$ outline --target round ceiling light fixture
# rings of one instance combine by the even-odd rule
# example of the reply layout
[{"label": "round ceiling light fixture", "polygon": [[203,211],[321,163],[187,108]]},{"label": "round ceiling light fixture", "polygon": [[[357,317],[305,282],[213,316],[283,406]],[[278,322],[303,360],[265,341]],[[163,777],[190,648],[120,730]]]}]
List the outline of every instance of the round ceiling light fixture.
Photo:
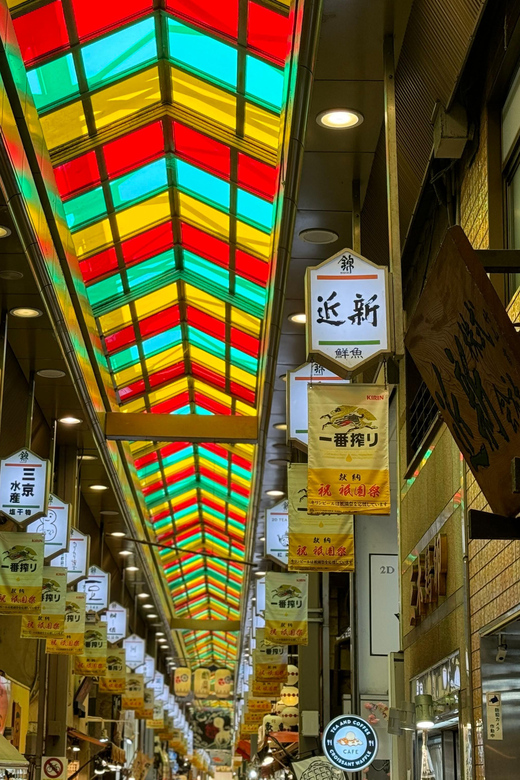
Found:
[{"label": "round ceiling light fixture", "polygon": [[142,593],[137,594],[137,598],[143,599],[144,598],[148,598],[149,596],[150,595],[144,592],[140,592]]},{"label": "round ceiling light fixture", "polygon": [[130,550],[124,549],[119,551],[119,555],[122,556],[127,556],[132,555],[132,551]]},{"label": "round ceiling light fixture", "polygon": [[123,537],[126,535],[124,531],[115,531],[110,534],[113,537]]},{"label": "round ceiling light fixture", "polygon": [[23,273],[19,271],[8,269],[0,271],[0,279],[7,281],[15,281],[19,280],[23,278]]},{"label": "round ceiling light fixture", "polygon": [[269,465],[281,466],[285,466],[289,463],[291,462],[289,458],[275,458],[268,460]]},{"label": "round ceiling light fixture", "polygon": [[125,570],[128,572],[135,572],[139,571],[139,567],[138,567],[134,565],[129,565],[131,566],[127,566]]},{"label": "round ceiling light fixture", "polygon": [[147,616],[148,619],[154,619],[158,617],[158,615],[154,613],[148,613]]},{"label": "round ceiling light fixture", "polygon": [[300,231],[299,236],[305,242],[313,244],[328,244],[333,243],[338,240],[339,236],[335,231],[327,229],[317,228],[310,228]]},{"label": "round ceiling light fixture", "polygon": [[95,491],[101,492],[102,491],[108,490],[108,486],[100,484],[95,484],[90,486],[90,490]]},{"label": "round ceiling light fixture", "polygon": [[153,604],[148,603],[143,605],[143,609],[153,609]]},{"label": "round ceiling light fixture", "polygon": [[285,496],[285,492],[281,490],[275,489],[271,489],[266,491],[266,495],[276,498]]},{"label": "round ceiling light fixture", "polygon": [[306,314],[303,312],[299,312],[291,314],[288,317],[289,321],[290,321],[296,324],[305,324],[306,322]]},{"label": "round ceiling light fixture", "polygon": [[8,228],[0,225],[0,239],[3,238],[10,236],[12,231]]},{"label": "round ceiling light fixture", "polygon": [[276,423],[272,426],[277,430],[287,431],[287,423],[285,422],[279,422],[281,423]]},{"label": "round ceiling light fixture", "polygon": [[334,109],[328,109],[319,113],[316,119],[317,123],[322,126],[329,129],[351,129],[360,125],[364,120],[363,115],[356,110],[345,108],[336,108]]},{"label": "round ceiling light fixture", "polygon": [[[100,510],[99,514],[107,516],[118,516],[119,512],[112,510]],[[88,459],[98,459],[94,457],[96,456],[88,456]]]},{"label": "round ceiling light fixture", "polygon": [[29,319],[33,318],[37,318],[43,315],[42,311],[36,308],[30,307],[16,307],[10,310],[10,314],[18,318],[25,318]]},{"label": "round ceiling light fixture", "polygon": [[77,425],[82,423],[84,421],[80,418],[78,418],[71,415],[67,415],[58,419],[58,422],[65,425]]},{"label": "round ceiling light fixture", "polygon": [[58,369],[41,369],[36,372],[39,377],[51,379],[56,379],[64,377],[67,373],[65,371]]}]

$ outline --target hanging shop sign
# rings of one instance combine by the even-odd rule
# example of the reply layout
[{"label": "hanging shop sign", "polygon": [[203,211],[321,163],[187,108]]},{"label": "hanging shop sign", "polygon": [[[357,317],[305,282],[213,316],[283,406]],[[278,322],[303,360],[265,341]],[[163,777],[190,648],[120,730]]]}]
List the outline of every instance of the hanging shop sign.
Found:
[{"label": "hanging shop sign", "polygon": [[46,652],[54,654],[78,655],[83,653],[84,647],[85,621],[85,606],[86,598],[84,593],[79,593],[67,592],[65,606],[65,615],[64,632],[63,637],[57,638],[48,638],[46,642]]},{"label": "hanging shop sign", "polygon": [[43,534],[45,539],[44,556],[46,562],[67,551],[69,542],[70,532],[70,504],[65,503],[51,493],[48,500],[48,508],[47,513],[31,523],[27,526],[27,531]]},{"label": "hanging shop sign", "polygon": [[270,712],[271,708],[271,700],[268,698],[255,698],[251,696],[248,699],[247,704],[248,710],[251,712],[257,711],[263,713]]},{"label": "hanging shop sign", "polygon": [[354,523],[352,515],[320,514],[319,518],[308,514],[307,501],[308,464],[289,464],[288,469],[289,536],[288,571],[354,572]]},{"label": "hanging shop sign", "polygon": [[174,691],[176,696],[181,697],[187,697],[191,691],[191,670],[186,667],[180,667],[175,669],[174,678]]},{"label": "hanging shop sign", "polygon": [[145,687],[144,692],[144,704],[143,708],[137,708],[135,711],[135,717],[139,719],[153,719],[154,702],[155,703],[154,693],[153,689],[149,687]]},{"label": "hanging shop sign", "polygon": [[114,644],[125,638],[127,629],[127,610],[121,605],[116,602],[111,602],[104,618],[107,623],[107,638],[109,643]]},{"label": "hanging shop sign", "polygon": [[50,461],[41,458],[25,447],[4,459],[0,460],[0,513],[17,523],[24,526],[31,521],[47,514],[50,488]]},{"label": "hanging shop sign", "polygon": [[308,359],[315,361],[344,378],[354,375],[390,353],[391,347],[389,316],[388,271],[386,267],[378,266],[348,249],[340,252],[317,266],[307,268],[305,282],[306,308],[306,335]]},{"label": "hanging shop sign", "polygon": [[256,614],[259,616],[264,617],[265,613],[265,576],[257,579],[256,583],[255,594],[256,599],[255,608]]},{"label": "hanging shop sign", "polygon": [[75,656],[75,674],[81,675],[102,676],[106,675],[107,641],[107,626],[106,622],[99,622],[86,626],[84,637],[84,647],[83,654]]},{"label": "hanging shop sign", "polygon": [[20,638],[41,638],[51,636],[63,636],[64,632],[67,584],[66,580],[67,570],[59,567],[43,566],[41,611],[36,615],[22,615]]},{"label": "hanging shop sign", "polygon": [[98,612],[108,607],[110,575],[96,566],[90,566],[88,572],[86,579],[80,581],[77,586],[78,592],[84,592],[86,596],[86,607],[87,611],[91,611]]},{"label": "hanging shop sign", "polygon": [[520,493],[512,493],[511,464],[520,451],[520,344],[518,335],[480,261],[461,228],[453,226],[447,233],[407,331],[406,346],[456,442],[493,512],[501,515],[515,517],[520,510]]},{"label": "hanging shop sign", "polygon": [[162,729],[164,726],[164,716],[163,701],[154,703],[153,715],[152,719],[146,720],[146,728],[152,729]]},{"label": "hanging shop sign", "polygon": [[307,389],[309,384],[323,383],[334,386],[344,384],[348,381],[339,377],[316,362],[308,362],[291,371],[287,372],[286,382],[287,388],[286,396],[287,408],[287,422],[288,440],[306,452],[308,447],[308,393]]},{"label": "hanging shop sign", "polygon": [[272,559],[283,566],[287,566],[288,544],[288,501],[285,499],[266,511],[265,518],[266,556]]},{"label": "hanging shop sign", "polygon": [[121,696],[121,706],[122,710],[141,710],[144,706],[144,689],[145,691],[144,674],[129,673],[126,677],[125,693]]},{"label": "hanging shop sign", "polygon": [[134,634],[124,639],[123,646],[126,651],[126,663],[128,667],[134,670],[143,665],[145,660],[145,640]]},{"label": "hanging shop sign", "polygon": [[67,568],[68,572],[67,579],[68,585],[72,585],[87,576],[90,556],[90,536],[82,534],[79,530],[72,528],[68,545],[68,552],[61,555],[54,560],[55,565]]},{"label": "hanging shop sign", "polygon": [[154,691],[154,697],[156,701],[162,701],[164,688],[164,674],[156,670],[151,686]]},{"label": "hanging shop sign", "polygon": [[119,693],[124,693],[126,689],[126,667],[125,650],[122,648],[109,648],[107,651],[106,664],[106,672],[99,680],[99,690],[102,692]]},{"label": "hanging shop sign", "polygon": [[135,671],[139,673],[143,673],[145,677],[145,683],[148,684],[152,682],[154,678],[155,674],[155,659],[146,653],[144,663],[135,668]]},{"label": "hanging shop sign", "polygon": [[287,646],[270,644],[265,641],[265,629],[257,629],[256,634],[256,647],[253,651],[253,670],[254,680],[258,682],[273,680],[284,683],[287,679],[287,667],[288,659]]},{"label": "hanging shop sign", "polygon": [[199,668],[194,671],[193,689],[195,698],[207,698],[211,692],[210,688],[211,676],[210,670],[206,668]]},{"label": "hanging shop sign", "polygon": [[215,671],[215,678],[214,691],[217,698],[222,699],[228,698],[231,694],[233,682],[233,673],[228,669],[221,668]]},{"label": "hanging shop sign", "polygon": [[[446,596],[448,565],[448,538],[446,534],[437,534],[429,543],[426,549],[418,555],[410,570],[411,587],[410,592],[410,604],[412,608],[410,616],[410,625],[417,626],[427,615],[429,611],[439,605],[439,597]],[[395,564],[393,569],[398,570]]]},{"label": "hanging shop sign", "polygon": [[333,765],[346,772],[361,772],[371,764],[377,756],[378,746],[378,739],[375,731],[371,724],[356,715],[340,715],[329,722],[323,733],[322,743],[324,754]]},{"label": "hanging shop sign", "polygon": [[343,387],[330,387],[323,385],[309,385],[309,445],[307,510],[309,514],[390,514],[390,490],[388,436],[388,416],[389,394],[385,387],[374,385],[351,384]]},{"label": "hanging shop sign", "polygon": [[308,574],[268,572],[266,576],[266,592],[265,641],[279,645],[308,645]]},{"label": "hanging shop sign", "polygon": [[9,532],[1,532],[0,537],[0,614],[34,614],[41,610],[44,554],[44,538],[42,534]]}]

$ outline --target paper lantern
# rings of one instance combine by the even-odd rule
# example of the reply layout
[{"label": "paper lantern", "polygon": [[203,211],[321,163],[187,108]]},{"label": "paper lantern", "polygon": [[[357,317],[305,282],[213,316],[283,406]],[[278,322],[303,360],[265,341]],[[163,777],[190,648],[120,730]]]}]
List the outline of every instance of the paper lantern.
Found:
[{"label": "paper lantern", "polygon": [[285,730],[292,731],[298,731],[299,716],[299,712],[297,707],[286,707],[282,712],[281,717],[283,725]]},{"label": "paper lantern", "polygon": [[294,664],[288,664],[287,669],[287,686],[293,686],[297,685],[299,676],[298,669]]},{"label": "paper lantern", "polygon": [[287,705],[282,701],[281,700],[276,703],[275,708],[275,713],[276,715],[280,715]]},{"label": "paper lantern", "polygon": [[214,683],[215,695],[219,698],[228,698],[231,693],[233,678],[232,672],[228,669],[217,669],[215,673]]},{"label": "paper lantern", "polygon": [[281,701],[283,701],[286,706],[293,707],[298,704],[298,689],[293,686],[289,686],[285,685],[282,689],[280,697]]},{"label": "paper lantern", "polygon": [[211,673],[209,669],[205,668],[200,668],[195,670],[194,675],[194,694],[196,698],[207,698],[210,694],[210,687]]},{"label": "paper lantern", "polygon": [[175,670],[174,679],[174,691],[176,696],[183,697],[188,696],[191,690],[191,669],[186,667],[180,667]]},{"label": "paper lantern", "polygon": [[275,714],[268,714],[264,716],[263,721],[264,734],[267,735],[272,732],[277,732],[283,729],[283,722],[281,717]]}]

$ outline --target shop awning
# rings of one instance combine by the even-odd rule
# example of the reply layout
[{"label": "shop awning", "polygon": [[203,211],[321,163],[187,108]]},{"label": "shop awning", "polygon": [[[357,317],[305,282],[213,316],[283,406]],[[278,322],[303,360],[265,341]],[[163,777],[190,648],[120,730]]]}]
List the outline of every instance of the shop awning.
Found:
[{"label": "shop awning", "polygon": [[25,758],[4,736],[0,735],[0,766],[5,767],[27,767],[29,762]]}]

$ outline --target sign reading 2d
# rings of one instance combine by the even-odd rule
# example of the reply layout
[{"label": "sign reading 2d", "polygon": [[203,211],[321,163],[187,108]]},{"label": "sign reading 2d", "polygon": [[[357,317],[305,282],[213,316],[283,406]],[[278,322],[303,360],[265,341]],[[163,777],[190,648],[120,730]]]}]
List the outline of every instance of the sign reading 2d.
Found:
[{"label": "sign reading 2d", "polygon": [[322,742],[324,754],[333,765],[346,772],[361,772],[370,765],[376,757],[378,749],[378,738],[373,728],[366,720],[354,715],[341,715],[329,722],[324,731]]},{"label": "sign reading 2d", "polygon": [[307,269],[305,282],[307,323],[306,330],[308,359],[314,360],[339,376],[344,378],[354,375],[371,363],[391,352],[391,333],[389,323],[388,273],[386,268],[375,264],[347,249],[316,266]]}]

